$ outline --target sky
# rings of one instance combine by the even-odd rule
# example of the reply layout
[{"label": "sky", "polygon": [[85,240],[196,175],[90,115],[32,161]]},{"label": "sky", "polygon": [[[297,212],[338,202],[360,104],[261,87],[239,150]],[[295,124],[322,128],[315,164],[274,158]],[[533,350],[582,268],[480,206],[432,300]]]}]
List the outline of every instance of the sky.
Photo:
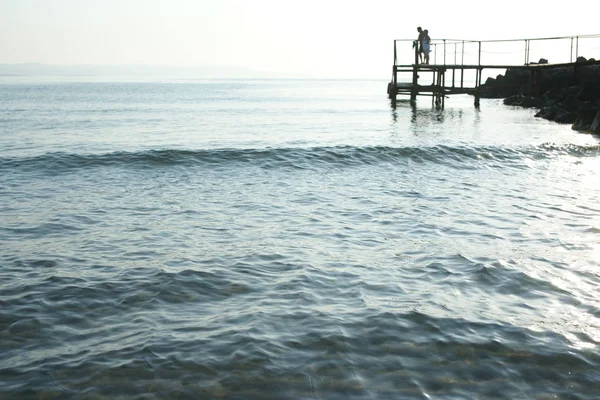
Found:
[{"label": "sky", "polygon": [[273,0],[0,0],[0,64],[33,63],[68,65],[108,65],[237,66],[280,74],[329,78],[369,78],[388,77],[391,73],[394,39],[409,39],[417,36],[416,26],[428,28],[433,41],[437,38],[480,40],[495,39],[516,39],[593,34],[599,33],[596,11],[590,9],[592,2],[571,1],[569,6],[552,6],[528,0],[505,0],[501,2],[471,1],[442,1],[410,2],[398,0],[305,0],[299,1]]}]

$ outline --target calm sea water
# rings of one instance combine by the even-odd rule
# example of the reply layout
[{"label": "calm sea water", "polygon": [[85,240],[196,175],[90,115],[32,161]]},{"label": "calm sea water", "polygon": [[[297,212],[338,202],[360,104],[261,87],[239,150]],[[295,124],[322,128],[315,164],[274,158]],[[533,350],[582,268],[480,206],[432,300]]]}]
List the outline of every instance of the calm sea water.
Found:
[{"label": "calm sea water", "polygon": [[479,110],[473,109],[471,97],[450,97],[444,110],[435,110],[427,98],[392,109],[386,96],[386,81],[164,81],[124,82],[29,81],[6,78],[0,87],[0,399],[110,398],[259,399],[600,399],[600,140],[574,132],[569,127],[534,118],[534,111],[503,106],[500,100],[483,100]]}]

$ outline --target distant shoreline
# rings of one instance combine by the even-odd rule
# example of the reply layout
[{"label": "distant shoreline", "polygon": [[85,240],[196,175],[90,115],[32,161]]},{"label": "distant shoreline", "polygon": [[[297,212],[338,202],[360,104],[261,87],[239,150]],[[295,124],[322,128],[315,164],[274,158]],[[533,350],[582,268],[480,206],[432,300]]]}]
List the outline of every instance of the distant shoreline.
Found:
[{"label": "distant shoreline", "polygon": [[110,77],[163,76],[209,78],[219,79],[240,78],[310,78],[310,76],[287,75],[271,72],[236,66],[223,65],[209,66],[175,66],[153,65],[69,65],[26,63],[0,64],[0,76],[9,77]]}]

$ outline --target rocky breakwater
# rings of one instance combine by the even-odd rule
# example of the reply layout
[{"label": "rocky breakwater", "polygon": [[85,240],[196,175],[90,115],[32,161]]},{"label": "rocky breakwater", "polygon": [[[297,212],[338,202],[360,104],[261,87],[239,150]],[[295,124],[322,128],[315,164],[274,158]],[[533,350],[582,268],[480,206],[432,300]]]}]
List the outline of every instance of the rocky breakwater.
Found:
[{"label": "rocky breakwater", "polygon": [[600,134],[600,62],[593,59],[588,60],[580,56],[575,64],[549,65],[546,59],[541,59],[532,69],[508,69],[505,75],[499,75],[495,78],[490,78],[479,88],[479,97],[484,98],[503,98],[506,105],[520,106],[540,109],[534,116],[565,124],[572,124],[572,129],[581,132]]}]

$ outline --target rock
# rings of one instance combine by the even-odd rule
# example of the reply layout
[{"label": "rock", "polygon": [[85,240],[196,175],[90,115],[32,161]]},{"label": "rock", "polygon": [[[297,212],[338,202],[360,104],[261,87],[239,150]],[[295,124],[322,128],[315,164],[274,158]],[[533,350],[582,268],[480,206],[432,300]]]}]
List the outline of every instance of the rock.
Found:
[{"label": "rock", "polygon": [[576,95],[572,94],[568,94],[567,96],[561,104],[564,109],[569,112],[574,112],[578,111],[579,108],[581,103],[578,99]]},{"label": "rock", "polygon": [[576,112],[568,111],[564,109],[558,109],[553,121],[564,124],[574,124],[577,118],[577,114]]},{"label": "rock", "polygon": [[507,105],[518,106],[523,102],[523,96],[521,95],[513,95],[515,96],[511,96],[504,99],[503,104]]},{"label": "rock", "polygon": [[599,107],[595,116],[590,126],[588,131],[591,133],[596,134],[600,134],[600,107]]},{"label": "rock", "polygon": [[521,107],[530,108],[540,108],[542,105],[543,101],[542,99],[538,97],[528,96],[523,96],[523,99],[521,103]]},{"label": "rock", "polygon": [[572,126],[572,129],[577,131],[584,132],[589,130],[600,108],[596,103],[590,102],[585,102],[580,105],[577,113],[577,117],[575,121]]},{"label": "rock", "polygon": [[593,101],[598,99],[600,91],[600,80],[586,80],[580,84],[580,88],[578,98],[582,101]]},{"label": "rock", "polygon": [[526,108],[541,108],[543,101],[541,98],[530,96],[526,96],[519,94],[520,95],[511,96],[504,99],[503,103],[506,105],[520,106]]},{"label": "rock", "polygon": [[556,106],[551,106],[547,107],[543,107],[539,112],[535,114],[535,117],[538,117],[543,118],[549,120],[553,120],[556,115],[558,110]]},{"label": "rock", "polygon": [[[538,68],[534,70],[518,69],[507,69],[506,74],[487,79],[485,83],[479,89],[480,96],[486,98],[503,98],[505,105],[535,108],[540,109],[534,116],[554,121],[572,124],[572,129],[584,132],[600,133],[600,64],[594,64],[594,59],[588,60],[584,57],[578,57],[577,62],[569,66]],[[537,64],[547,64],[549,60],[541,58]]]},{"label": "rock", "polygon": [[574,68],[561,67],[553,69],[547,71],[543,71],[539,79],[539,83],[540,93],[564,90],[571,87],[576,87],[578,82]]}]

